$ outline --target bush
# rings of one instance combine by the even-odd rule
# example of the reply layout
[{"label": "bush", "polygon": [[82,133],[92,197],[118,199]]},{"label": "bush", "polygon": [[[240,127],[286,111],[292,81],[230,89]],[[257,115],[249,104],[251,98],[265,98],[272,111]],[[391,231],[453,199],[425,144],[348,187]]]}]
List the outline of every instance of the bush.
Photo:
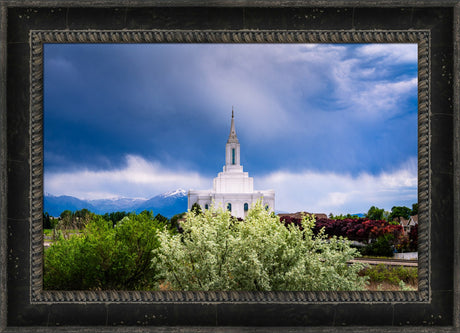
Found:
[{"label": "bush", "polygon": [[283,226],[278,217],[266,211],[259,202],[248,214],[244,222],[233,218],[227,210],[212,208],[199,214],[189,211],[186,216],[186,221],[182,223],[183,233],[174,235],[166,231],[160,233],[161,246],[154,251],[153,267],[157,267],[158,279],[164,279],[164,284],[175,290],[285,290],[362,290],[365,286],[366,277],[359,277],[358,272],[363,268],[362,264],[350,264],[346,263],[358,255],[357,250],[351,248],[348,241],[342,238],[333,237],[329,239],[322,233],[313,236],[314,219],[308,216],[304,217],[301,228],[294,225]]},{"label": "bush", "polygon": [[370,220],[366,218],[337,220],[322,218],[316,220],[314,231],[315,233],[324,228],[326,234],[346,237],[350,240],[354,240],[362,242],[366,242],[387,234],[392,234],[395,239],[399,239],[399,236],[403,234],[403,228],[399,225],[393,225],[386,221],[382,220]]},{"label": "bush", "polygon": [[45,251],[44,262],[44,288],[62,290],[98,290],[105,289],[132,290],[151,289],[155,288],[156,267],[151,265],[153,250],[159,246],[157,231],[164,226],[153,218],[152,214],[146,212],[138,215],[130,214],[115,225],[110,221],[106,221],[100,216],[94,216],[87,224],[81,234],[73,234],[67,239],[61,236]]},{"label": "bush", "polygon": [[379,256],[392,257],[394,252],[394,236],[391,234],[386,234],[379,237],[373,242],[367,245],[361,249],[361,254],[364,255],[375,256]]},{"label": "bush", "polygon": [[360,275],[367,276],[369,277],[369,281],[378,283],[387,282],[394,285],[399,285],[401,281],[406,284],[410,284],[412,285],[417,284],[418,272],[416,267],[392,266],[387,266],[383,264],[368,267],[361,272]]}]

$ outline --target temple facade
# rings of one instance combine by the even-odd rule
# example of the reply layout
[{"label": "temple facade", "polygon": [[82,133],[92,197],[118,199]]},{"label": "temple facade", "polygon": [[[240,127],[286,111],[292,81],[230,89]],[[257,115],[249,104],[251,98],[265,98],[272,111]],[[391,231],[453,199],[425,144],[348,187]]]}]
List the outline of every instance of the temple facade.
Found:
[{"label": "temple facade", "polygon": [[243,172],[243,167],[240,163],[240,145],[236,133],[234,119],[234,113],[232,109],[232,115],[229,138],[228,138],[225,149],[225,164],[223,169],[213,181],[213,186],[212,190],[189,190],[188,195],[188,210],[193,204],[198,203],[202,209],[207,209],[213,205],[223,207],[230,211],[233,216],[243,218],[247,215],[248,210],[260,199],[267,210],[274,211],[275,199],[275,194],[273,190],[254,191],[253,184],[253,178],[248,176],[248,172]]}]

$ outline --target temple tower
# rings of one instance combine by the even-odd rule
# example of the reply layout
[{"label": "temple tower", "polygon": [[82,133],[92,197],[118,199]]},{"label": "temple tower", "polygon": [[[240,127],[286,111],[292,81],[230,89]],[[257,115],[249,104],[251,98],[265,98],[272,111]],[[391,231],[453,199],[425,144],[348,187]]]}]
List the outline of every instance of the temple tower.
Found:
[{"label": "temple tower", "polygon": [[189,190],[188,195],[188,209],[190,209],[194,203],[198,203],[203,209],[208,209],[212,204],[221,206],[231,211],[233,216],[243,218],[245,217],[250,207],[258,201],[256,200],[262,200],[263,205],[269,210],[274,211],[274,204],[275,194],[273,190],[259,191],[254,191],[253,186],[253,178],[248,176],[248,173],[243,171],[243,167],[240,160],[240,144],[236,133],[233,107],[230,129],[230,133],[225,148],[225,164],[223,169],[213,181],[213,186],[212,190],[199,191],[193,190]]}]

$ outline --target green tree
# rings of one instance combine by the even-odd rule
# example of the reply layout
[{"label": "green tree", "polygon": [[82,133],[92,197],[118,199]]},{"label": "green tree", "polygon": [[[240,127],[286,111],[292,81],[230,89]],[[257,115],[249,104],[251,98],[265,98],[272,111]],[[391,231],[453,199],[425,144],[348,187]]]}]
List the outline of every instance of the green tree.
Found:
[{"label": "green tree", "polygon": [[113,225],[117,224],[120,221],[129,214],[124,211],[116,211],[118,212],[105,213],[103,216],[103,218],[107,221],[111,221]]},{"label": "green tree", "polygon": [[85,220],[89,220],[90,219],[92,214],[88,209],[84,208],[83,209],[75,211],[74,216]]},{"label": "green tree", "polygon": [[194,203],[191,208],[190,210],[196,214],[201,214],[202,212],[201,206],[197,203]]},{"label": "green tree", "polygon": [[61,212],[60,217],[62,219],[71,219],[73,216],[73,212],[69,210],[63,210],[65,211]]},{"label": "green tree", "polygon": [[332,213],[328,216],[332,219],[338,220],[351,219],[357,219],[360,217],[356,215],[352,215],[349,213],[345,215],[341,214],[339,215],[335,215],[335,217]]},{"label": "green tree", "polygon": [[67,237],[69,232],[73,232],[74,231],[83,229],[88,222],[95,214],[86,209],[76,210],[78,211],[73,212],[69,210],[64,210],[60,215],[59,222],[55,225],[55,229],[56,229],[62,233]]},{"label": "green tree", "polygon": [[73,215],[73,225],[76,229],[80,229],[84,228],[87,223],[91,220],[94,215],[94,213],[90,212],[88,209],[84,208],[83,209],[75,211]]},{"label": "green tree", "polygon": [[43,215],[43,229],[51,229],[52,227],[52,226],[49,213],[48,212],[44,212]]},{"label": "green tree", "polygon": [[278,217],[266,211],[260,202],[250,209],[244,221],[233,218],[227,210],[211,208],[198,215],[191,211],[186,216],[186,220],[182,225],[184,233],[173,235],[166,231],[160,232],[161,246],[154,251],[153,265],[159,269],[159,279],[164,279],[171,288],[177,290],[320,290],[359,290],[364,288],[366,278],[359,277],[358,272],[364,267],[359,264],[351,264],[347,262],[358,255],[357,250],[352,248],[348,240],[334,237],[327,239],[322,231],[317,237],[313,233],[314,218],[306,215],[302,221],[303,229],[293,225],[285,227]]},{"label": "green tree", "polygon": [[389,216],[389,220],[392,221],[401,217],[408,220],[411,214],[411,209],[407,207],[403,206],[393,206],[391,212],[391,213]]},{"label": "green tree", "polygon": [[62,290],[105,290],[109,289],[128,290],[145,290],[154,289],[158,286],[155,277],[158,273],[155,266],[151,264],[153,257],[153,250],[159,246],[158,230],[165,228],[164,224],[155,220],[150,212],[143,212],[138,215],[130,214],[117,223],[114,227],[111,221],[107,221],[101,216],[97,215],[92,217],[81,234],[73,234],[67,239],[61,237],[47,249],[45,249],[44,262],[44,288]]},{"label": "green tree", "polygon": [[55,230],[56,228],[66,239],[68,236],[68,230],[76,229],[75,228],[73,221],[74,221],[74,215],[72,211],[68,210],[63,210],[65,211],[61,212],[59,220],[55,226]]},{"label": "green tree", "polygon": [[418,203],[414,203],[413,205],[412,203],[412,210],[410,214],[412,216],[413,216],[418,214]]},{"label": "green tree", "polygon": [[385,211],[384,209],[380,209],[374,206],[371,206],[366,215],[367,218],[371,220],[383,220],[385,217]]},{"label": "green tree", "polygon": [[392,257],[394,250],[394,236],[391,234],[386,234],[379,237],[373,242],[367,245],[360,250],[363,255],[376,256],[381,256]]},{"label": "green tree", "polygon": [[157,221],[162,223],[166,225],[169,221],[168,218],[158,213],[155,217],[155,221],[156,219]]}]

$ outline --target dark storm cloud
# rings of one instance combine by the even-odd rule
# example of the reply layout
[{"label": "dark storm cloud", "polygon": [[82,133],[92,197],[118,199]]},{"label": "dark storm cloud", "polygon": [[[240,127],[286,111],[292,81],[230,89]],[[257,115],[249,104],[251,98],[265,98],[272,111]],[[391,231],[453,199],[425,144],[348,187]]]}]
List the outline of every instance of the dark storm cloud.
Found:
[{"label": "dark storm cloud", "polygon": [[[240,140],[243,166],[254,176],[270,175],[280,170],[291,173],[314,172],[331,172],[357,177],[363,173],[371,175],[395,171],[417,155],[417,50],[415,45],[377,44],[362,45],[294,44],[289,45],[181,44],[50,44],[45,46],[45,166],[48,176],[76,172],[118,172],[122,170],[160,170],[180,173],[193,172],[212,179],[224,163],[224,151],[229,129],[232,105],[234,105],[237,134]],[[141,169],[132,166],[137,157],[147,163]],[[146,166],[151,162],[162,167]]]}]

